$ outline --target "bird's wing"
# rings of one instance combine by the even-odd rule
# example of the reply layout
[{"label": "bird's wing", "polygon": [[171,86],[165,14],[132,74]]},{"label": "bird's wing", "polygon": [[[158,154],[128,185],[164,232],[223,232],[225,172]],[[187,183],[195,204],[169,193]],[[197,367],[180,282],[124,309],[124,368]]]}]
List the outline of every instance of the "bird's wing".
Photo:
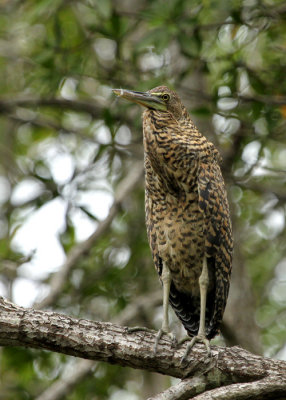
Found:
[{"label": "bird's wing", "polygon": [[216,335],[225,310],[229,287],[232,257],[232,239],[231,224],[225,186],[222,175],[221,170],[216,158],[201,159],[199,167],[198,174],[199,202],[199,207],[204,216],[205,253],[208,265],[210,283],[207,298],[206,325],[206,335],[210,338]]}]

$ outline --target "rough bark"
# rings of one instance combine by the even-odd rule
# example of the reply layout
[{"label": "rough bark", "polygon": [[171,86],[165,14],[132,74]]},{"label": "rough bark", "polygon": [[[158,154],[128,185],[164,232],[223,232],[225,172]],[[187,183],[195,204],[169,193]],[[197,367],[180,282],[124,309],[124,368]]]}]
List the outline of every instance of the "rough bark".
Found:
[{"label": "rough bark", "polygon": [[[156,332],[145,332],[129,333],[124,327],[110,323],[94,322],[86,320],[73,318],[59,313],[21,308],[1,298],[0,303],[0,346],[21,346],[49,350],[92,360],[97,360],[161,373],[183,379],[195,377],[200,377],[200,382],[196,390],[196,395],[226,385],[232,389],[233,384],[248,383],[247,389],[255,399],[255,393],[259,393],[261,399],[279,396],[286,395],[286,362],[261,357],[248,352],[238,347],[227,348],[212,346],[212,357],[207,357],[205,345],[197,344],[189,354],[187,366],[182,366],[181,361],[186,345],[177,348],[171,347],[171,340],[167,337],[162,338],[157,353],[153,351]],[[180,393],[176,395],[176,390],[172,399],[184,399]],[[234,389],[243,394],[244,387],[242,384],[242,393],[237,385]],[[182,384],[177,391],[181,393]],[[195,397],[191,394],[189,398]],[[259,385],[259,380],[263,385]]]},{"label": "rough bark", "polygon": [[[74,365],[74,372],[68,376],[62,377],[47,387],[45,391],[40,394],[35,400],[58,400],[65,399],[79,383],[83,380],[95,370],[97,365],[96,361],[78,359]],[[138,316],[148,314],[148,310],[162,304],[162,296],[160,291],[148,294],[148,296],[139,296],[134,302],[130,304],[118,315],[116,317],[113,322],[122,325],[129,325],[131,321],[134,321]],[[156,379],[156,387],[158,387],[158,379]],[[155,378],[158,378],[157,373]]]}]

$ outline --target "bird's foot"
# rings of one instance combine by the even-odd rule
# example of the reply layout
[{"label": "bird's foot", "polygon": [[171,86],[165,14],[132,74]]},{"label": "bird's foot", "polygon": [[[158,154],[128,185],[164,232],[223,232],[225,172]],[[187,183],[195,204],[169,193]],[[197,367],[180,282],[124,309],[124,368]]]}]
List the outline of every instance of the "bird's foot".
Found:
[{"label": "bird's foot", "polygon": [[199,342],[204,343],[207,351],[207,356],[208,358],[211,354],[210,344],[209,340],[205,337],[205,335],[198,334],[198,335],[191,338],[190,337],[186,337],[182,339],[179,343],[179,345],[183,344],[184,342],[189,341],[189,343],[188,343],[184,354],[181,360],[181,365],[184,365],[186,362],[187,357],[190,351],[195,344],[195,343]]},{"label": "bird's foot", "polygon": [[[163,335],[168,335],[168,336],[172,341],[172,347],[176,347],[177,345],[177,340],[174,334],[171,332],[162,328],[158,331],[158,332],[156,336],[154,347],[154,352],[156,355],[157,351],[159,342]],[[134,326],[136,327],[126,328],[127,333],[131,333],[141,331],[145,332],[152,333],[155,331],[146,327]]]},{"label": "bird's foot", "polygon": [[127,327],[126,329],[127,333],[131,333],[141,331],[151,333],[155,332],[151,329],[146,327],[134,326],[136,327],[129,327],[131,328]]},{"label": "bird's foot", "polygon": [[157,351],[159,342],[163,335],[168,335],[169,337],[172,341],[172,347],[176,347],[177,345],[177,340],[174,334],[168,330],[161,328],[158,332],[156,336],[154,347],[154,352],[156,355]]}]

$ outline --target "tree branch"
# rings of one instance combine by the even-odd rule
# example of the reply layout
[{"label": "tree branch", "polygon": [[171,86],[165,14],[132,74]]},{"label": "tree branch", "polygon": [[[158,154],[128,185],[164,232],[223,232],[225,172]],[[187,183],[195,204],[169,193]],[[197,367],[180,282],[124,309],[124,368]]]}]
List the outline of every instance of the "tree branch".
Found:
[{"label": "tree branch", "polygon": [[96,366],[96,362],[89,360],[78,360],[75,367],[72,372],[65,378],[57,381],[53,384],[45,391],[39,396],[38,396],[36,400],[55,400],[65,398],[73,389],[75,387],[87,376],[91,374],[93,370]]},{"label": "tree branch", "polygon": [[69,274],[71,270],[81,258],[89,252],[99,238],[101,236],[105,233],[111,224],[114,218],[120,209],[121,205],[124,200],[141,180],[143,173],[143,166],[141,162],[135,165],[125,179],[119,184],[115,194],[114,201],[109,211],[109,213],[105,219],[99,223],[93,234],[86,240],[73,247],[67,256],[66,260],[59,270],[52,277],[50,285],[51,286],[50,293],[41,301],[34,305],[35,308],[44,308],[50,306],[59,296]]},{"label": "tree branch", "polygon": [[102,118],[102,114],[104,110],[103,106],[90,101],[78,100],[70,100],[62,98],[28,98],[4,99],[0,99],[0,112],[5,112],[13,110],[16,107],[41,107],[39,106],[55,107],[65,109],[70,109],[77,112],[85,112],[91,115],[96,118]]},{"label": "tree branch", "polygon": [[167,336],[161,339],[159,348],[156,355],[153,350],[156,334],[155,332],[146,332],[128,333],[126,329],[118,325],[72,318],[62,314],[52,312],[22,308],[0,298],[0,346],[21,346],[49,350],[87,359],[102,361],[163,374],[183,379],[198,376],[203,376],[207,379],[203,389],[208,390],[213,388],[236,383],[256,382],[267,378],[264,382],[269,383],[267,393],[270,394],[272,389],[277,393],[277,382],[280,390],[286,392],[286,362],[264,358],[257,356],[238,347],[228,348],[212,346],[212,357],[207,356],[205,346],[198,343],[189,354],[187,366],[182,366],[181,360],[186,348],[186,344],[178,348],[172,348],[171,341]]},{"label": "tree branch", "polygon": [[[77,112],[81,112],[90,114],[93,117],[97,119],[103,119],[105,110],[109,107],[105,107],[101,104],[95,101],[85,100],[75,99],[77,100],[70,100],[62,98],[48,98],[26,97],[21,97],[23,98],[0,99],[0,114],[5,114],[13,112],[13,110],[19,107],[30,108],[34,108],[38,109],[41,107],[53,107],[59,109],[64,110],[68,109]],[[130,117],[126,114],[123,115],[118,112],[118,110],[114,110],[113,113],[114,117],[120,121],[124,120],[127,123],[134,124],[134,119]]]},{"label": "tree branch", "polygon": [[255,96],[247,96],[239,95],[238,93],[237,98],[244,102],[258,102],[269,105],[277,106],[281,106],[286,104],[286,97],[284,96],[275,96],[263,95],[255,94]]},{"label": "tree branch", "polygon": [[84,140],[94,143],[99,143],[92,136],[85,133],[78,129],[74,129],[70,127],[68,128],[63,125],[58,123],[53,119],[49,117],[37,116],[36,118],[34,115],[29,119],[20,117],[15,113],[7,113],[7,117],[14,121],[21,123],[29,123],[34,126],[48,129],[52,130],[66,134],[74,134]]},{"label": "tree branch", "polygon": [[231,385],[214,389],[207,392],[199,395],[195,397],[190,397],[196,400],[250,400],[248,399],[255,400],[267,399],[284,400],[286,394],[285,381],[285,376],[276,377],[275,381],[268,378],[263,379],[255,382],[247,383],[238,383]]},{"label": "tree branch", "polygon": [[177,384],[164,391],[153,397],[147,400],[186,400],[191,398],[195,395],[204,391],[207,385],[207,379],[203,376],[194,376],[196,377],[186,379],[181,381]]},{"label": "tree branch", "polygon": [[[52,384],[39,396],[34,400],[60,400],[64,398],[72,391],[74,387],[89,375],[95,369],[97,364],[95,361],[78,359],[73,367],[73,373],[56,381]],[[161,291],[156,291],[158,292],[148,294],[143,296],[139,296],[135,301],[130,304],[116,317],[114,322],[123,325],[128,324],[138,317],[138,315],[147,314],[149,309],[161,304],[162,304],[162,296]]]}]

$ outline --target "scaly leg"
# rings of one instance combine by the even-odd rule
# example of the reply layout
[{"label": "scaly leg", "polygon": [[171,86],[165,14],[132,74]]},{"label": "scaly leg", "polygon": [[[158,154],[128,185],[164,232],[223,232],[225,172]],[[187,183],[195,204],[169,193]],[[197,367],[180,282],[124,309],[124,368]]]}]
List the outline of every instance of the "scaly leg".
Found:
[{"label": "scaly leg", "polygon": [[[154,352],[157,353],[158,344],[161,337],[166,334],[172,339],[173,345],[176,343],[176,339],[173,333],[170,332],[169,323],[168,307],[169,303],[169,297],[171,281],[171,275],[168,267],[163,263],[162,273],[161,278],[163,286],[163,318],[162,325],[160,329],[157,334],[154,346]],[[133,327],[128,329],[128,333],[139,331],[144,331],[152,333],[153,332],[151,329],[143,327]]]},{"label": "scaly leg", "polygon": [[176,339],[175,339],[174,335],[170,332],[169,323],[169,317],[168,313],[169,299],[171,280],[171,274],[169,269],[163,261],[163,266],[161,278],[163,286],[163,317],[162,326],[160,330],[158,332],[155,342],[154,348],[154,352],[156,353],[159,341],[163,334],[167,334],[172,340],[174,343]]},{"label": "scaly leg", "polygon": [[[199,338],[203,339],[203,341],[207,340],[205,334],[205,321],[206,307],[207,291],[209,283],[207,260],[205,256],[203,262],[203,267],[201,275],[199,279],[200,293],[200,322],[198,336]],[[208,346],[208,344],[205,345]]]},{"label": "scaly leg", "polygon": [[[199,279],[200,295],[200,321],[198,335],[193,337],[190,342],[187,346],[186,351],[183,357],[181,362],[183,363],[188,355],[190,350],[197,341],[203,342],[206,347],[208,355],[210,354],[210,348],[209,341],[206,337],[205,330],[205,321],[206,307],[207,291],[209,283],[207,260],[204,256],[202,272]],[[181,340],[180,344],[189,339],[188,338]]]}]

